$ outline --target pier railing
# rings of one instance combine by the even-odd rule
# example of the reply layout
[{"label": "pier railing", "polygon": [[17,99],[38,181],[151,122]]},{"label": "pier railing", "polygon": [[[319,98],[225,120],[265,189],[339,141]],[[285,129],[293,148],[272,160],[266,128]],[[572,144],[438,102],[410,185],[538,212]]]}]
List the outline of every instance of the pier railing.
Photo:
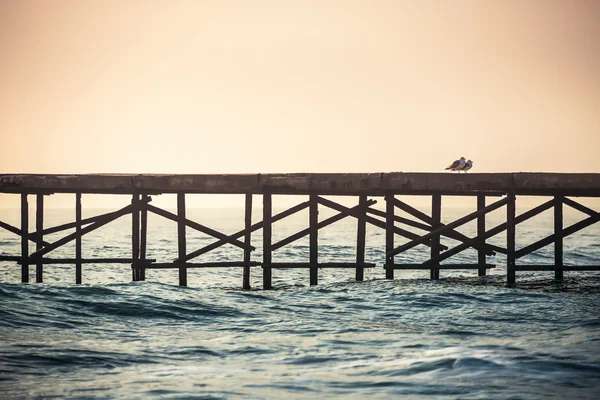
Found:
[{"label": "pier railing", "polygon": [[[394,279],[395,270],[429,270],[431,279],[440,279],[440,270],[456,269],[477,270],[479,277],[497,265],[486,262],[488,258],[500,253],[506,255],[507,284],[515,285],[517,271],[554,271],[555,279],[562,279],[564,271],[600,270],[600,265],[566,266],[563,262],[563,239],[600,221],[600,213],[575,201],[571,197],[600,197],[600,174],[561,174],[533,173],[489,174],[413,173],[365,174],[174,175],[0,175],[0,193],[21,194],[21,228],[0,221],[0,226],[21,238],[21,255],[0,255],[0,261],[11,261],[21,264],[21,282],[29,282],[29,265],[36,265],[36,282],[43,282],[44,264],[75,264],[75,283],[83,282],[83,264],[119,263],[131,265],[133,281],[144,281],[147,269],[178,269],[180,285],[187,285],[187,269],[243,267],[242,288],[250,289],[250,272],[252,267],[262,267],[263,289],[272,289],[272,270],[280,268],[308,268],[310,285],[318,285],[318,270],[324,268],[353,268],[358,281],[364,280],[364,268],[376,267],[376,263],[365,261],[366,224],[385,230],[385,259],[383,265],[387,279]],[[203,224],[186,218],[186,193],[245,194],[245,228],[233,234],[226,234]],[[132,247],[131,258],[82,258],[82,237],[124,216],[131,216]],[[318,231],[349,216],[357,220],[356,260],[351,263],[319,262]],[[148,211],[177,223],[178,251],[177,258],[168,262],[146,258]],[[554,210],[554,233],[518,250],[515,239],[517,225],[550,209]],[[72,193],[75,197],[75,221],[57,226],[44,228],[44,197],[55,193]],[[82,219],[82,193],[131,195],[131,204],[118,210]],[[448,223],[441,223],[442,196],[476,196],[477,210]],[[272,224],[306,209],[309,213],[309,227],[276,242],[272,242]],[[309,259],[305,262],[272,262],[272,252],[307,236],[310,242]],[[194,262],[198,257],[229,243],[243,250],[243,259],[220,262]],[[555,256],[553,265],[517,265],[517,260],[553,243]],[[272,196],[289,194],[306,195],[308,200],[275,215],[272,214]],[[395,256],[418,246],[429,247],[429,259],[421,263],[395,264]],[[173,213],[150,204],[151,195],[174,192],[177,196],[177,212]],[[189,228],[213,237],[215,241],[209,245],[188,251],[185,230]],[[520,195],[551,197],[547,202],[516,216],[516,199]],[[403,196],[431,195],[431,216],[402,201]],[[585,219],[565,228],[563,224],[563,208],[564,204],[589,216]],[[443,262],[469,248],[477,250],[477,263],[452,264]],[[252,233],[262,229],[262,262],[251,261]],[[75,244],[75,258],[50,258],[47,254],[74,240]],[[488,230],[486,224],[486,214],[505,208],[507,221]],[[252,204],[254,196],[261,196],[263,204],[262,221],[252,223]],[[29,231],[28,196],[36,196],[36,225],[34,231]],[[350,208],[323,196],[340,195],[357,198],[357,204]],[[456,229],[472,220],[477,222],[477,234],[473,238],[465,235]],[[506,247],[486,242],[491,238],[506,231]],[[319,206],[335,210],[337,214],[320,221],[318,217]],[[51,243],[43,239],[48,235],[74,229],[76,230]],[[441,243],[442,236],[461,242],[450,249]],[[385,212],[373,207],[377,202],[376,198],[384,198]],[[396,247],[393,241],[397,235],[410,241]],[[397,209],[409,214],[414,220],[396,215]],[[29,255],[29,241],[36,243],[35,251]],[[488,198],[495,199],[490,205],[486,203]],[[414,229],[426,232],[419,235]]]}]

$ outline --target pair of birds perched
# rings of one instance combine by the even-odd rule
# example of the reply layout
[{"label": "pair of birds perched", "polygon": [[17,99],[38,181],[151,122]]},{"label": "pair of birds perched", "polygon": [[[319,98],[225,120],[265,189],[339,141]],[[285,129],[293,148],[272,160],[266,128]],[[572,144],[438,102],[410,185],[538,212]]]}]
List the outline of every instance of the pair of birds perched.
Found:
[{"label": "pair of birds perched", "polygon": [[458,171],[460,174],[460,171],[465,171],[465,173],[472,168],[472,166],[473,162],[471,160],[467,160],[463,157],[462,156],[459,160],[455,160],[452,164],[445,168],[445,170]]}]

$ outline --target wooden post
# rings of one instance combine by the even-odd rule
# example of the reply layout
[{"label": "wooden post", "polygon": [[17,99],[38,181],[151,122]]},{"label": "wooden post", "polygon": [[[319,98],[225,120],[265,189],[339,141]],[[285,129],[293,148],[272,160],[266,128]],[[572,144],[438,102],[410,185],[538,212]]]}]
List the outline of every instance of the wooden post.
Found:
[{"label": "wooden post", "polygon": [[272,289],[272,273],[271,266],[272,256],[271,251],[272,229],[272,197],[270,193],[264,193],[263,196],[263,289],[266,290]]},{"label": "wooden post", "polygon": [[511,190],[507,195],[509,198],[507,205],[507,230],[506,234],[507,240],[507,284],[510,286],[514,286],[516,282],[516,270],[515,272],[516,258],[515,252],[516,244],[516,238],[515,240],[516,232],[515,218],[516,212],[516,203],[514,194]]},{"label": "wooden post", "polygon": [[[248,192],[245,196],[245,228],[244,243],[248,246],[250,246],[251,242],[252,211],[252,194]],[[251,270],[250,266],[251,256],[251,249],[245,249],[244,252],[243,282],[243,289],[247,290],[251,289],[250,280],[250,274]]]},{"label": "wooden post", "polygon": [[[359,195],[360,216],[358,219],[357,235],[357,239],[356,260],[357,264],[364,264],[365,260],[366,234],[366,221],[367,195]],[[364,281],[364,269],[362,266],[356,268],[356,281]]]},{"label": "wooden post", "polygon": [[395,195],[389,194],[385,195],[386,205],[386,279],[394,279],[394,271],[393,267],[394,263],[394,255],[389,255],[394,249],[394,216],[395,208],[393,200]]},{"label": "wooden post", "polygon": [[310,286],[318,284],[318,212],[318,203],[316,194],[310,194],[309,199],[310,204],[309,211],[309,225],[310,233],[309,231],[310,249]]},{"label": "wooden post", "polygon": [[[38,193],[36,199],[36,231],[38,234],[36,240],[36,251],[42,250],[43,245],[43,229],[44,207],[44,199],[43,194]],[[43,264],[40,260],[36,265],[36,283],[43,283]]]},{"label": "wooden post", "polygon": [[21,273],[22,283],[29,283],[29,273],[28,256],[29,252],[28,245],[28,234],[29,236],[28,227],[28,202],[27,193],[22,193],[21,196]]},{"label": "wooden post", "polygon": [[80,192],[75,193],[75,207],[76,233],[77,235],[75,241],[75,256],[76,260],[75,267],[76,279],[76,284],[82,284],[82,238],[81,234],[82,224],[82,196]]},{"label": "wooden post", "polygon": [[[431,227],[435,230],[440,226],[441,220],[441,194],[432,194],[432,220],[433,226]],[[440,241],[441,235],[437,235],[432,238],[432,244],[430,250],[431,258],[437,257],[440,253]],[[432,267],[430,271],[430,278],[433,280],[439,280],[439,263],[435,263]]]},{"label": "wooden post", "polygon": [[137,267],[139,263],[140,237],[140,216],[139,201],[140,197],[139,194],[133,194],[132,199],[132,281],[139,281],[139,273]]},{"label": "wooden post", "polygon": [[[485,213],[477,217],[477,235],[479,239],[478,242],[478,263],[480,267],[478,270],[478,276],[486,276],[486,270],[485,266],[487,261],[486,257],[485,248],[485,238],[482,236],[485,234],[486,226],[486,218]],[[486,196],[483,194],[477,194],[477,209],[478,211],[486,207]]]},{"label": "wooden post", "polygon": [[563,279],[563,238],[562,234],[563,226],[563,196],[555,196],[554,198],[555,202],[554,207],[554,231],[555,241],[554,245],[555,255],[555,279],[559,280]]},{"label": "wooden post", "polygon": [[[182,258],[186,256],[186,226],[185,221],[186,217],[185,200],[185,193],[177,193],[177,204],[178,226],[178,258]],[[187,268],[183,266],[179,268],[179,286],[187,286]]]},{"label": "wooden post", "polygon": [[[141,196],[143,201],[140,211],[141,222],[140,227],[140,252],[139,256],[140,260],[144,263],[146,262],[147,252],[147,221],[148,211],[146,206],[149,196],[145,194]],[[145,281],[146,277],[145,275],[146,269],[142,268],[138,270],[138,280]]]}]

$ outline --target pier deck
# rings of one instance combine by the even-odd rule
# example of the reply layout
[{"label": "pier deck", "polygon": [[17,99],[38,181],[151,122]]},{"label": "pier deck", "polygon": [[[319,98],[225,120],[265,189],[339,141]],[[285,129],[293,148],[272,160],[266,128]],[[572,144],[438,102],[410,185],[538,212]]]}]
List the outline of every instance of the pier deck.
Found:
[{"label": "pier deck", "polygon": [[[563,261],[563,238],[600,221],[600,213],[575,201],[569,197],[600,197],[600,174],[582,173],[416,173],[391,172],[383,173],[208,174],[202,175],[136,174],[86,174],[80,175],[0,174],[0,193],[21,195],[21,227],[14,227],[0,220],[0,227],[21,237],[21,255],[0,255],[0,261],[13,261],[21,265],[22,282],[29,282],[29,265],[36,265],[36,282],[43,282],[43,265],[73,263],[76,267],[76,283],[82,283],[82,265],[88,263],[123,263],[131,265],[133,280],[145,280],[145,269],[169,268],[178,269],[180,285],[187,285],[187,268],[243,267],[243,288],[250,289],[250,267],[261,267],[263,272],[263,289],[271,289],[271,271],[275,268],[309,268],[310,285],[317,285],[319,268],[355,268],[357,281],[363,280],[363,270],[376,265],[365,260],[365,229],[367,222],[385,231],[386,258],[384,265],[387,279],[394,279],[394,271],[408,269],[430,269],[432,279],[439,279],[440,270],[455,269],[476,269],[481,277],[494,265],[486,261],[498,253],[506,255],[507,283],[514,286],[517,271],[554,271],[556,279],[562,279],[563,271],[582,270],[599,270],[600,266],[564,266]],[[246,199],[245,229],[228,235],[186,218],[185,194],[244,194]],[[81,237],[125,215],[132,216],[132,258],[110,259],[83,259]],[[319,263],[318,230],[347,217],[356,218],[357,226],[356,263]],[[169,262],[146,259],[146,236],[148,211],[178,223],[178,257]],[[554,234],[520,249],[516,249],[515,238],[517,225],[551,208],[554,212]],[[44,196],[56,193],[72,193],[75,197],[75,221],[55,227],[44,228]],[[81,218],[81,194],[114,194],[131,195],[131,204],[119,210],[85,219]],[[441,198],[452,196],[477,196],[477,210],[448,224],[441,223]],[[272,243],[272,224],[306,208],[309,212],[309,227],[276,243]],[[305,236],[310,237],[310,259],[305,263],[272,263],[272,252]],[[244,250],[243,260],[220,262],[191,262],[196,258],[225,244],[231,244]],[[552,265],[516,265],[518,259],[550,244],[554,245],[555,259]],[[430,259],[420,264],[395,264],[394,256],[417,246],[429,247]],[[272,215],[272,199],[273,195],[307,195],[308,200],[278,214]],[[210,245],[188,252],[185,237],[187,228],[202,232],[217,239]],[[177,213],[172,213],[149,204],[151,195],[177,193]],[[548,201],[520,215],[516,215],[516,198],[523,195],[549,197]],[[431,216],[401,201],[400,196],[431,195]],[[469,248],[477,249],[477,264],[441,264],[445,260]],[[250,261],[250,254],[255,249],[251,241],[251,233],[263,230],[263,262]],[[45,257],[48,253],[72,241],[76,244],[75,258],[60,259]],[[567,227],[563,227],[563,209],[565,205],[586,214],[587,218]],[[486,229],[486,214],[501,208],[506,209],[506,222],[490,229]],[[252,224],[252,202],[255,195],[262,196],[263,220]],[[36,231],[29,230],[28,199],[30,195],[36,196]],[[358,204],[353,207],[346,207],[324,196],[357,196]],[[455,229],[473,220],[477,221],[477,235],[469,238]],[[44,236],[72,228],[76,231],[52,243],[44,242]],[[506,248],[486,243],[489,238],[506,231]],[[339,213],[322,221],[318,217],[319,206],[334,210]],[[450,249],[440,242],[442,236],[457,240],[462,243]],[[371,207],[378,201],[369,197],[385,198],[385,212]],[[395,236],[402,236],[410,241],[399,246],[394,245]],[[415,219],[404,218],[394,213],[397,207]],[[36,244],[36,251],[29,255],[29,240]],[[488,197],[494,200],[490,205],[485,202]]]}]

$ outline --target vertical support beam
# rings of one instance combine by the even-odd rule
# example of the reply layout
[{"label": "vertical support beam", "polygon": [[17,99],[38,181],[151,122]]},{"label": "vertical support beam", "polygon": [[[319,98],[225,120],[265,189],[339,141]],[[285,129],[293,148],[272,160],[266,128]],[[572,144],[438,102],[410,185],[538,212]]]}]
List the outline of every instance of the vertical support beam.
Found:
[{"label": "vertical support beam", "polygon": [[309,197],[309,229],[310,251],[310,286],[318,284],[318,210],[317,195],[311,194]]},{"label": "vertical support beam", "polygon": [[264,193],[263,196],[263,289],[266,290],[272,289],[272,271],[271,267],[272,257],[271,251],[272,231],[272,195],[269,193]]},{"label": "vertical support beam", "polygon": [[[366,221],[367,195],[359,195],[359,214],[357,232],[357,238],[356,261],[357,264],[364,264],[365,260],[366,236]],[[364,267],[356,267],[356,281],[364,281]]]},{"label": "vertical support beam", "polygon": [[[37,194],[36,201],[36,231],[38,234],[36,240],[36,251],[42,250],[43,245],[43,234],[42,236],[43,229],[44,207],[44,199],[43,194]],[[43,264],[40,260],[36,265],[36,283],[43,283]]]},{"label": "vertical support beam", "polygon": [[388,194],[385,196],[386,204],[386,279],[394,279],[394,271],[393,267],[394,263],[394,255],[387,256],[394,250],[394,214],[395,210],[393,201],[395,196],[392,194]]},{"label": "vertical support beam", "polygon": [[555,279],[559,280],[563,279],[563,238],[562,234],[563,226],[563,196],[558,195],[553,199],[555,200],[554,209],[554,231],[555,241],[554,245],[555,255]]},{"label": "vertical support beam", "polygon": [[[185,222],[186,216],[185,193],[177,193],[177,204],[178,226],[178,258],[184,258],[186,254],[186,227]],[[179,268],[179,286],[187,286],[187,268],[183,266]]]},{"label": "vertical support beam", "polygon": [[28,244],[28,218],[29,220],[28,211],[28,202],[27,193],[21,193],[21,275],[22,283],[29,283],[29,270],[28,257],[29,253]]},{"label": "vertical support beam", "polygon": [[507,230],[506,234],[507,242],[507,284],[510,286],[514,286],[516,281],[516,273],[515,269],[516,261],[515,253],[516,241],[516,227],[515,223],[516,205],[515,197],[513,192],[509,191],[507,195],[509,198],[507,205]]},{"label": "vertical support beam", "polygon": [[82,284],[82,238],[81,234],[82,224],[82,196],[80,192],[75,193],[75,212],[76,228],[75,251],[75,255],[76,261],[75,265],[76,279],[76,284]]},{"label": "vertical support beam", "polygon": [[[251,246],[251,236],[252,214],[252,194],[248,193],[245,196],[245,229],[244,242],[246,246]],[[247,290],[251,289],[250,280],[250,272],[251,250],[247,248],[244,251],[243,283],[243,289]]]},{"label": "vertical support beam", "polygon": [[[482,236],[485,234],[486,226],[486,218],[485,213],[477,217],[477,222],[478,250],[478,261],[479,267],[478,272],[478,276],[486,276],[486,270],[485,266],[487,261],[484,246],[485,248],[485,238]],[[486,205],[486,196],[483,194],[477,194],[477,211],[482,210]]]},{"label": "vertical support beam", "polygon": [[[432,228],[435,229],[440,226],[441,222],[441,194],[432,194]],[[440,234],[431,238],[432,241],[430,250],[431,258],[437,257],[440,253]],[[430,271],[430,279],[435,280],[439,280],[439,263],[435,263],[432,267]]]},{"label": "vertical support beam", "polygon": [[139,281],[139,272],[137,268],[139,263],[140,237],[140,216],[139,201],[140,197],[139,194],[133,194],[132,199],[132,281]]},{"label": "vertical support beam", "polygon": [[[146,258],[147,254],[147,221],[148,211],[145,205],[146,205],[149,198],[147,194],[142,195],[142,200],[145,200],[141,203],[140,212],[141,221],[140,230],[140,253],[139,258],[145,263]],[[147,269],[143,268],[138,270],[138,276],[137,278],[141,281],[145,281],[146,278],[145,273]]]}]

